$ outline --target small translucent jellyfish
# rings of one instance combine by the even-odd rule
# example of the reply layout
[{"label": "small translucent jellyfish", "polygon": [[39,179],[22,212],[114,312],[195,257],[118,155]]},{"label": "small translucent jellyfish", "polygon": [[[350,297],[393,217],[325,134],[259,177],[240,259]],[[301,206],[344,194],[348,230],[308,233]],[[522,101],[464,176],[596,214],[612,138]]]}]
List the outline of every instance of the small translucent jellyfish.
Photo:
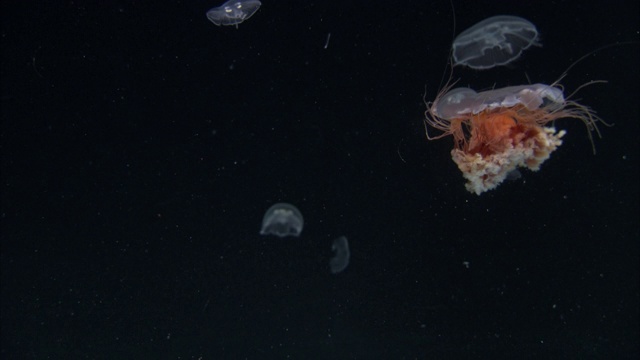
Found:
[{"label": "small translucent jellyfish", "polygon": [[452,158],[467,180],[466,186],[467,190],[478,195],[496,187],[519,167],[526,167],[533,171],[539,170],[540,166],[561,143],[566,131],[544,126],[560,118],[576,118],[582,120],[587,127],[591,139],[591,131],[595,131],[600,135],[596,123],[602,120],[588,107],[565,98],[559,85],[534,84],[508,87],[478,93],[468,88],[459,88],[448,91],[450,87],[446,87],[432,103],[428,103],[425,123],[443,132],[436,136],[429,136],[427,126],[427,138],[432,140],[453,134],[455,146],[451,153]]},{"label": "small translucent jellyfish", "polygon": [[261,235],[275,235],[279,237],[294,236],[299,236],[303,229],[303,217],[299,210],[293,205],[286,203],[277,203],[269,208],[266,212],[263,218],[261,231],[260,232]]},{"label": "small translucent jellyfish", "polygon": [[257,0],[229,0],[220,6],[209,10],[206,14],[207,18],[216,25],[218,26],[225,25],[223,26],[232,25],[236,26],[239,24],[250,18],[261,6],[261,2]]},{"label": "small translucent jellyfish", "polygon": [[506,178],[506,180],[511,181],[513,181],[518,180],[522,178],[522,174],[521,173],[518,169],[515,169],[507,173]]},{"label": "small translucent jellyfish", "polygon": [[332,246],[332,250],[336,253],[330,260],[329,264],[331,273],[336,274],[343,271],[347,267],[349,263],[350,256],[350,252],[347,238],[345,236],[341,236],[333,241]]},{"label": "small translucent jellyfish", "polygon": [[486,69],[507,64],[519,57],[523,51],[533,45],[540,46],[538,42],[538,32],[534,24],[520,17],[502,15],[488,18],[476,24],[463,32],[454,39],[453,46],[453,55],[454,65],[464,65],[474,69]]}]

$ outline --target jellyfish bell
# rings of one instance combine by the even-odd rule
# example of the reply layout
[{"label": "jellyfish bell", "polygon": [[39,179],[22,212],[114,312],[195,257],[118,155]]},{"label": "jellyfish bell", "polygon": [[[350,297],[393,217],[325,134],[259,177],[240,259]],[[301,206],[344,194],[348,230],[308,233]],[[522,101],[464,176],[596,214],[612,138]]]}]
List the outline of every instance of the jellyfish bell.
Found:
[{"label": "jellyfish bell", "polygon": [[229,0],[220,6],[210,9],[206,14],[207,18],[217,26],[233,26],[238,27],[238,25],[250,18],[261,6],[261,2],[257,0]]},{"label": "jellyfish bell", "polygon": [[[562,138],[565,134],[564,130],[558,131],[547,124],[562,118],[574,118],[582,120],[590,131],[598,131],[596,124],[600,120],[590,108],[565,98],[561,87],[555,83],[551,85],[539,84],[513,86],[480,92],[467,88],[456,88],[446,87],[428,107],[426,114],[425,127],[429,140],[453,135],[455,146],[450,154],[467,181],[466,190],[479,195],[484,192],[495,188],[507,178],[508,174],[520,167],[536,171],[562,143]],[[441,134],[434,136],[429,135],[427,125],[439,130]]]},{"label": "jellyfish bell", "polygon": [[534,24],[527,20],[516,16],[501,15],[488,18],[476,24],[459,34],[454,40],[452,46],[453,65],[463,65],[475,69],[487,69],[510,63],[519,57],[523,51],[532,46],[540,46],[538,31]]},{"label": "jellyfish bell", "polygon": [[531,85],[512,86],[486,91],[479,93],[469,88],[456,88],[449,91],[433,106],[433,111],[437,117],[446,119],[450,119],[461,116],[465,114],[478,114],[484,111],[504,107],[510,108],[519,104],[530,110],[540,108],[545,102],[549,105],[556,104],[559,106],[565,101],[563,93],[560,88],[542,84],[533,84]]},{"label": "jellyfish bell", "polygon": [[263,217],[262,226],[260,232],[261,235],[274,235],[280,237],[292,236],[297,237],[301,234],[304,224],[304,220],[302,214],[294,205],[287,203],[277,203],[268,208]]}]

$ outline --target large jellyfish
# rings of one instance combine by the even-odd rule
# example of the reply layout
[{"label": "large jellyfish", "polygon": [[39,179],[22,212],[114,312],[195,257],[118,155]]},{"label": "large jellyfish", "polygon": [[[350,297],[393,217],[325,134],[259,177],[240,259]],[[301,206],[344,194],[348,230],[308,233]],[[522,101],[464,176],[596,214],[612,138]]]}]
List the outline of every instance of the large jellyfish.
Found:
[{"label": "large jellyfish", "polygon": [[[427,103],[425,126],[428,139],[432,140],[453,134],[455,146],[451,153],[453,160],[466,178],[466,190],[479,195],[496,187],[507,178],[508,174],[521,166],[534,171],[539,170],[540,166],[562,143],[562,137],[566,132],[547,125],[555,120],[563,118],[576,118],[582,120],[590,131],[598,131],[596,122],[601,121],[590,108],[565,98],[559,85],[534,84],[501,88],[478,93],[470,88],[457,88],[445,87],[432,103]],[[430,136],[426,124],[441,131],[440,135]]]}]

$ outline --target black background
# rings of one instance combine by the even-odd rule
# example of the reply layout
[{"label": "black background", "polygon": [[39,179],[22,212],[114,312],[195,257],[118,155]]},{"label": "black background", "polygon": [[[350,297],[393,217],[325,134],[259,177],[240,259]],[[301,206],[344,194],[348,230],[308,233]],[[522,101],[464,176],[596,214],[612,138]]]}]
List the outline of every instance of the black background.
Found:
[{"label": "black background", "polygon": [[[639,185],[638,161],[639,107],[639,6],[637,2],[546,1],[455,1],[455,26],[450,1],[404,1],[264,1],[260,11],[238,27],[217,27],[206,19],[205,12],[218,3],[205,1],[10,1],[2,1],[2,213],[2,330],[1,355],[8,359],[275,359],[634,358],[638,355]],[[423,128],[424,96],[431,101],[446,81],[448,53],[454,34],[491,15],[519,15],[538,25],[543,47],[529,49],[510,66],[479,72],[456,67],[453,78],[477,90],[532,82],[553,83],[578,58],[604,45],[635,41],[592,53],[572,68],[562,82],[568,94],[591,79],[609,82],[584,88],[575,96],[615,126],[602,128],[595,157],[582,122],[562,119],[555,126],[569,131],[563,144],[537,173],[523,171],[523,177],[479,196],[466,192],[461,174],[450,158],[451,138],[428,142]],[[281,201],[295,204],[305,216],[305,227],[299,239],[259,236],[260,221],[266,208]],[[342,234],[350,240],[351,262],[345,271],[333,276],[328,269],[331,241]]]}]

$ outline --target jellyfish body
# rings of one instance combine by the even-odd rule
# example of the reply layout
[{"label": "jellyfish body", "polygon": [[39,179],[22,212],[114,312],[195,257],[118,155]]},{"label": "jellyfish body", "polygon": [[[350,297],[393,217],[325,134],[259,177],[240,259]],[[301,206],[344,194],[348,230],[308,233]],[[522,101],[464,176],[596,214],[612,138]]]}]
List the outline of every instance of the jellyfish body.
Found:
[{"label": "jellyfish body", "polygon": [[304,222],[302,214],[294,205],[286,203],[276,203],[267,210],[263,217],[262,226],[260,232],[261,235],[274,235],[280,237],[284,237],[291,236],[298,237],[303,230]]},{"label": "jellyfish body", "polygon": [[541,84],[535,84],[501,88],[477,93],[470,88],[445,89],[428,108],[426,115],[426,123],[444,133],[431,137],[427,134],[430,140],[453,134],[455,145],[452,153],[452,158],[467,180],[466,189],[478,195],[496,187],[506,179],[509,173],[521,167],[536,171],[562,143],[565,132],[544,125],[561,118],[576,118],[582,120],[590,130],[597,130],[596,123],[599,118],[587,107],[565,99],[562,90],[557,86]]},{"label": "jellyfish body", "polygon": [[217,26],[227,26],[232,25],[237,27],[241,23],[250,18],[261,6],[261,2],[257,0],[229,0],[220,6],[210,9],[206,14],[207,18]]},{"label": "jellyfish body", "polygon": [[464,65],[474,69],[486,69],[507,64],[518,58],[523,51],[533,45],[538,45],[538,32],[534,24],[525,19],[514,16],[501,15],[488,18],[476,24],[458,35],[453,42],[453,54],[454,65]]}]

